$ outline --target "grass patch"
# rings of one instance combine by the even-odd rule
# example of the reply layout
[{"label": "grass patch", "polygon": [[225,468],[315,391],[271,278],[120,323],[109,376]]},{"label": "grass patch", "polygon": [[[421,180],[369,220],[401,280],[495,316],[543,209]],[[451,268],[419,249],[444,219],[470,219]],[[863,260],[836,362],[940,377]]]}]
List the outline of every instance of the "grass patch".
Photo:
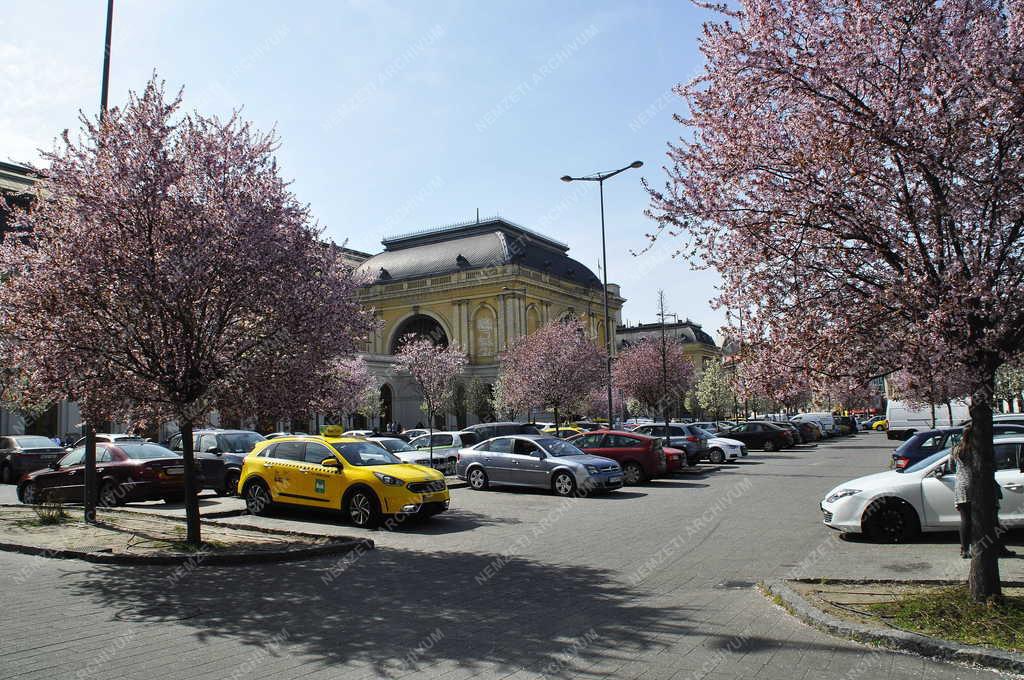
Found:
[{"label": "grass patch", "polygon": [[898,627],[931,636],[968,644],[985,645],[1009,651],[1024,651],[1024,596],[1004,597],[1003,601],[981,604],[973,602],[966,586],[946,587],[927,592],[900,596],[896,601],[868,605],[868,610]]}]

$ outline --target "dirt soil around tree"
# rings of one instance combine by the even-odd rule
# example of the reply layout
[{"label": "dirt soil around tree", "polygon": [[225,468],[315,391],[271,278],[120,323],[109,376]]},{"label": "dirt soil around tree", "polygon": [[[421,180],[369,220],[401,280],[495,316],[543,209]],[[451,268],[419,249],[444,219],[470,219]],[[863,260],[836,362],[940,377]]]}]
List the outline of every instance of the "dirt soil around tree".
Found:
[{"label": "dirt soil around tree", "polygon": [[[327,538],[290,532],[268,532],[204,523],[202,527],[202,546],[198,549],[186,543],[186,523],[178,519],[128,511],[99,509],[96,525],[84,523],[81,507],[37,506],[2,506],[0,510],[0,544],[14,551],[22,547],[49,556],[65,556],[69,553],[147,558],[195,556],[198,552],[208,556],[249,554],[254,556],[287,553],[323,548],[327,542]],[[330,542],[347,542],[336,538]]]},{"label": "dirt soil around tree", "polygon": [[872,582],[866,583],[827,581],[818,582],[788,581],[788,585],[813,605],[834,617],[858,623],[912,632],[970,645],[983,645],[1013,652],[1024,652],[1024,587],[1003,586],[1003,601],[989,604],[978,604],[971,601],[965,584],[958,585],[904,582]]}]

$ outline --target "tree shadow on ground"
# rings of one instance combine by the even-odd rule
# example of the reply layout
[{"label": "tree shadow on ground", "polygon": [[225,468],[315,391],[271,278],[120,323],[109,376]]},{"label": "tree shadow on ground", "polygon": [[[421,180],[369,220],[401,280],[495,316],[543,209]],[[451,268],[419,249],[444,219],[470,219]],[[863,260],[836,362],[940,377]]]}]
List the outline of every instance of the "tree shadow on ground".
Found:
[{"label": "tree shadow on ground", "polygon": [[472,670],[495,666],[508,673],[525,667],[537,672],[551,666],[567,670],[564,657],[574,644],[584,643],[580,656],[587,664],[662,650],[664,637],[700,633],[676,611],[637,603],[639,592],[617,581],[613,572],[580,566],[552,565],[505,555],[377,549],[358,554],[300,562],[248,566],[240,568],[201,567],[174,582],[174,568],[97,565],[86,579],[62,586],[121,617],[164,611],[192,629],[200,640],[223,638],[258,646],[284,639],[284,647],[321,658],[329,664],[370,663],[380,676],[415,670],[419,666],[447,659]]},{"label": "tree shadow on ground", "polygon": [[698,646],[691,654],[707,661],[708,670],[722,663],[739,663],[749,652],[769,649],[826,652],[857,658],[863,650],[836,643],[747,635],[739,631],[709,632],[706,609],[661,605],[639,589],[623,583],[615,572],[596,568],[545,563],[507,555],[379,549],[316,560],[229,568],[201,566],[182,575],[176,568],[94,564],[83,578],[65,579],[57,587],[103,609],[99,615],[156,627],[170,620],[190,630],[199,645],[228,640],[253,650],[237,659],[240,669],[266,658],[299,654],[335,668],[337,676],[361,670],[364,676],[395,677],[426,670],[435,663],[455,663],[462,674],[504,675],[518,671],[563,679],[607,674],[626,663],[651,659],[689,639]]}]

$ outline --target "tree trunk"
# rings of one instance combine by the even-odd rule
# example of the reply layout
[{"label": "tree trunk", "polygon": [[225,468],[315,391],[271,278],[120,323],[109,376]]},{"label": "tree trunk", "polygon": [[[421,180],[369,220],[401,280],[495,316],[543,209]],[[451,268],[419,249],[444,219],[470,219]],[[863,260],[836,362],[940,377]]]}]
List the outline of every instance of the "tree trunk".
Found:
[{"label": "tree trunk", "polygon": [[[553,409],[555,422],[555,430],[556,430],[555,434],[556,438],[559,437],[560,430],[559,427],[559,413],[558,406],[554,405]],[[611,425],[608,426],[611,427]]]},{"label": "tree trunk", "polygon": [[433,470],[434,461],[433,458],[433,438],[434,416],[435,418],[434,410],[429,400],[427,401],[428,429],[428,442],[430,466]]},{"label": "tree trunk", "polygon": [[946,402],[947,410],[949,418],[949,425],[952,426],[956,424],[953,421],[953,412],[952,408],[951,401],[947,400]]},{"label": "tree trunk", "polygon": [[972,395],[970,411],[972,421],[974,449],[969,458],[969,498],[971,502],[972,544],[972,558],[968,583],[972,599],[976,602],[984,602],[992,598],[1001,598],[998,552],[1002,543],[997,531],[1001,531],[998,527],[996,485],[994,474],[994,458],[992,408],[990,399],[992,382],[990,377],[989,384]]},{"label": "tree trunk", "polygon": [[931,426],[933,430],[936,426],[936,410],[934,402],[930,404],[931,412]]},{"label": "tree trunk", "polygon": [[201,524],[197,495],[200,490],[196,488],[195,479],[196,468],[193,445],[193,423],[189,420],[184,420],[181,425],[180,429],[183,451],[185,483],[185,502],[187,531],[186,540],[189,545],[198,549],[201,545]]}]

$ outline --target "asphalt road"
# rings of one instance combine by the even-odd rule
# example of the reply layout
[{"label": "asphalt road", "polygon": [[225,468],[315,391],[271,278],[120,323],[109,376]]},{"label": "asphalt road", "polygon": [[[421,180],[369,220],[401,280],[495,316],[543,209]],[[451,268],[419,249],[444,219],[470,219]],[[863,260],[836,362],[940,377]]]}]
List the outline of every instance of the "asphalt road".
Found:
[{"label": "asphalt road", "polygon": [[[797,622],[758,593],[754,584],[770,577],[960,578],[968,572],[953,535],[931,536],[911,545],[880,545],[844,540],[822,526],[817,504],[823,493],[843,480],[884,468],[892,446],[878,433],[866,433],[817,446],[770,454],[752,454],[747,460],[594,498],[567,500],[532,491],[453,491],[453,510],[425,524],[363,533],[322,512],[280,511],[270,518],[239,517],[223,521],[342,535],[371,535],[379,548],[360,555],[257,567],[188,569],[101,566],[0,553],[0,592],[4,596],[6,625],[0,626],[0,677],[237,678],[600,678],[995,678],[995,673],[886,652],[825,636]],[[1024,578],[1024,559],[1002,561],[1004,578]],[[0,502],[8,502],[11,487],[0,488]]]}]

